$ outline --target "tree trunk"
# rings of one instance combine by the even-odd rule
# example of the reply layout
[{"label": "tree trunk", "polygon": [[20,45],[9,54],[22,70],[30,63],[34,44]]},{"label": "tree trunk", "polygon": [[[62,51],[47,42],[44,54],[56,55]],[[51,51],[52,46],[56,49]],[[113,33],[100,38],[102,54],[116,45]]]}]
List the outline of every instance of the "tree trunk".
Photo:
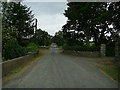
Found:
[{"label": "tree trunk", "polygon": [[90,31],[88,29],[86,32],[86,45],[89,46],[91,44],[89,43],[90,37]]}]

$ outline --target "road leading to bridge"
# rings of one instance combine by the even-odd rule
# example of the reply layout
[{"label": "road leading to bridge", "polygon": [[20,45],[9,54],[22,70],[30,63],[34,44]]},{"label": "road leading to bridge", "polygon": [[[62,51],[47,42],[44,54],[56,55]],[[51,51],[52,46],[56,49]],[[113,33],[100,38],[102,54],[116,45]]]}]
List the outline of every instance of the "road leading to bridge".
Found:
[{"label": "road leading to bridge", "polygon": [[65,56],[60,54],[60,51],[54,48],[53,48],[47,53],[39,60],[32,66],[26,71],[21,75],[20,75],[12,80],[3,87],[10,88],[117,88],[117,82],[116,82],[112,80],[101,72],[100,73],[100,69],[93,65],[94,62],[100,60],[99,58],[94,59],[90,58],[84,58],[69,56]]}]

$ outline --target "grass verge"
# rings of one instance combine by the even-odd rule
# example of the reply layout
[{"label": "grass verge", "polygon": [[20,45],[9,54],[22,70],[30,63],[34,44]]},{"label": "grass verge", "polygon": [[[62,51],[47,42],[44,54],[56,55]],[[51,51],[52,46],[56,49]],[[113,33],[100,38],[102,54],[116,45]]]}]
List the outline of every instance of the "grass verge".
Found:
[{"label": "grass verge", "polygon": [[61,55],[74,57],[81,57],[83,56],[79,56],[71,53],[60,52]]},{"label": "grass verge", "polygon": [[60,52],[60,54],[68,56],[72,55],[73,54],[63,53],[65,52]]},{"label": "grass verge", "polygon": [[103,66],[105,67],[101,68],[107,75],[109,75],[112,79],[117,81],[120,82],[120,75],[118,74],[120,74],[118,70],[120,69],[116,66]]},{"label": "grass verge", "polygon": [[107,60],[105,61],[101,61],[97,62],[97,66],[100,67],[100,68],[104,74],[105,74],[111,78],[111,79],[116,81],[119,82],[120,82],[120,70],[119,72],[120,68],[120,67],[117,66],[113,60]]}]

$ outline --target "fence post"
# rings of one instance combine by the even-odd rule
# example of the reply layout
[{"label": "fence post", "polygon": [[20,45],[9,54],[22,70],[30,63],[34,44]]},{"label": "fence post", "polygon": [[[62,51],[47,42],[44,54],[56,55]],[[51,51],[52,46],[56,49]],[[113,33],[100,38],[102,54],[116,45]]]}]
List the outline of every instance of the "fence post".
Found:
[{"label": "fence post", "polygon": [[101,57],[105,57],[106,55],[106,45],[105,44],[101,44],[101,48],[100,51]]}]

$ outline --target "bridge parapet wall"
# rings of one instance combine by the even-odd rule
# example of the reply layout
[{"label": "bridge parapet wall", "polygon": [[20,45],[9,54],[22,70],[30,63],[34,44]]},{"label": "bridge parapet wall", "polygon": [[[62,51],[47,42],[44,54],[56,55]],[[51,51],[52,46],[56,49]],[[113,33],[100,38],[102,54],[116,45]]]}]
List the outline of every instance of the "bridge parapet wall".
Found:
[{"label": "bridge parapet wall", "polygon": [[10,72],[18,68],[23,65],[24,65],[33,59],[36,55],[36,53],[32,53],[34,54],[31,54],[17,58],[3,62],[1,63],[2,67],[2,76],[4,76]]}]

